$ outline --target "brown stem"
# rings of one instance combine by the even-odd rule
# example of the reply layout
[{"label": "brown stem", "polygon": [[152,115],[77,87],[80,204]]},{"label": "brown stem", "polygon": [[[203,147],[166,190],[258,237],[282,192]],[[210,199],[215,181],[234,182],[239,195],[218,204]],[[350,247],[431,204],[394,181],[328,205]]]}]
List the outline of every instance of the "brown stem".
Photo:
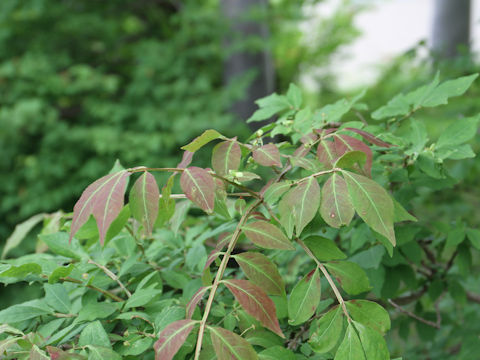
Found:
[{"label": "brown stem", "polygon": [[[104,290],[95,286],[91,285],[85,285],[86,287],[99,292],[103,294],[103,295],[112,299],[118,302],[123,302],[124,300],[116,295],[106,290]],[[59,280],[64,281],[79,284],[84,285],[82,281],[69,277],[63,277]]]},{"label": "brown stem", "polygon": [[437,323],[442,319],[440,318],[437,313],[437,322],[434,322],[431,321],[423,318],[403,308],[392,300],[388,298],[388,302],[398,310],[403,313],[414,319],[434,328],[439,329],[441,324]]},{"label": "brown stem", "polygon": [[200,323],[195,352],[194,360],[198,360],[200,355],[206,324],[213,302],[215,295],[232,253],[233,249],[234,249],[240,235],[241,228],[255,208],[261,203],[260,198],[253,203],[249,207],[242,216],[233,234],[227,249],[223,257],[211,288],[202,319]]},{"label": "brown stem", "polygon": [[116,275],[103,265],[99,264],[92,260],[88,260],[88,263],[92,264],[96,266],[101,269],[104,273],[114,281],[116,282],[129,298],[132,296],[131,292],[127,289]]}]

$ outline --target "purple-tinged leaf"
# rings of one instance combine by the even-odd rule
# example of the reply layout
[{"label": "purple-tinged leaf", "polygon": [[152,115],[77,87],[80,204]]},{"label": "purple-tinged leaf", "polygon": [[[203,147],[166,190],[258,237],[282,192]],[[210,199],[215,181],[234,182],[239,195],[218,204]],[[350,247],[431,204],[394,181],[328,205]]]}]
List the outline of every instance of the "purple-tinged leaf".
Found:
[{"label": "purple-tinged leaf", "polygon": [[285,337],[280,328],[276,313],[275,304],[260,287],[246,280],[235,280],[231,279],[222,281],[228,288],[246,312],[258,320],[265,327],[269,329],[283,338]]},{"label": "purple-tinged leaf", "polygon": [[132,188],[130,194],[129,202],[132,215],[135,219],[143,224],[148,236],[152,233],[155,221],[158,215],[159,203],[159,190],[154,176],[150,172],[145,172],[135,183]]},{"label": "purple-tinged leaf", "polygon": [[192,152],[185,150],[182,157],[182,161],[177,165],[177,168],[181,168],[183,169],[189,166],[193,158],[194,152]]},{"label": "purple-tinged leaf", "polygon": [[73,218],[70,231],[70,241],[75,234],[88,219],[92,213],[96,220],[99,231],[100,241],[102,245],[106,235],[108,228],[120,212],[124,203],[124,194],[127,180],[130,175],[126,170],[107,175],[97,180],[86,188],[77,202],[74,207]]},{"label": "purple-tinged leaf", "polygon": [[328,168],[331,168],[339,156],[338,157],[337,151],[335,147],[335,143],[333,141],[325,140],[321,140],[317,148],[317,156],[318,160]]},{"label": "purple-tinged leaf", "polygon": [[200,135],[201,136],[196,137],[193,141],[186,145],[180,148],[183,150],[185,150],[193,153],[211,141],[220,138],[225,138],[220,133],[215,130],[210,129],[205,131]]},{"label": "purple-tinged leaf", "polygon": [[374,230],[384,236],[395,246],[395,235],[393,226],[394,218],[394,205],[391,198],[385,189],[372,180],[366,177],[346,171],[341,171],[346,182],[351,201],[356,211],[363,220]]},{"label": "purple-tinged leaf", "polygon": [[367,132],[366,131],[354,128],[347,127],[345,130],[348,130],[356,133],[363,137],[366,140],[371,143],[381,147],[385,147],[388,148],[394,146],[394,145],[388,143],[381,140],[372,134]]},{"label": "purple-tinged leaf", "polygon": [[275,264],[266,256],[257,252],[244,252],[233,256],[236,261],[240,266],[250,281],[259,286],[268,294],[273,295],[281,295],[285,294],[284,283]]},{"label": "purple-tinged leaf", "polygon": [[335,147],[337,152],[340,156],[350,151],[360,151],[366,154],[367,160],[366,158],[365,169],[366,174],[370,176],[371,172],[372,162],[373,156],[372,151],[368,145],[357,139],[347,135],[341,134],[335,134],[334,139],[335,137]]},{"label": "purple-tinged leaf", "polygon": [[264,201],[268,203],[268,204],[272,204],[276,202],[285,192],[289,190],[292,185],[293,184],[289,181],[282,181],[280,182],[274,183],[266,188],[263,195]]},{"label": "purple-tinged leaf", "polygon": [[299,236],[305,227],[314,217],[320,205],[320,187],[315,177],[309,177],[302,181],[293,189],[289,193],[289,199],[295,199],[293,208],[291,210],[293,214],[296,231],[296,235]]},{"label": "purple-tinged leaf", "polygon": [[210,287],[200,287],[195,293],[187,304],[186,307],[186,317],[187,319],[191,319],[193,315],[195,309],[197,305],[203,297],[205,293]]},{"label": "purple-tinged leaf", "polygon": [[270,143],[260,147],[254,150],[252,155],[255,161],[259,164],[263,166],[274,166],[281,167],[282,165],[280,157],[280,153],[278,149],[274,144]]},{"label": "purple-tinged leaf", "polygon": [[156,360],[171,360],[183,344],[197,322],[192,320],[186,319],[188,320],[179,320],[172,323],[167,326],[159,335],[159,339],[154,343],[155,357]]},{"label": "purple-tinged leaf", "polygon": [[230,170],[238,170],[241,160],[241,149],[239,145],[236,141],[225,141],[216,145],[213,150],[212,155],[212,167],[217,175],[224,176],[229,174]]},{"label": "purple-tinged leaf", "polygon": [[209,327],[212,343],[218,360],[256,360],[258,357],[255,351],[250,343],[240,336],[228,330],[218,327]]},{"label": "purple-tinged leaf", "polygon": [[267,222],[263,221],[257,221],[247,224],[242,227],[242,230],[249,239],[255,244],[261,247],[269,249],[295,250],[295,248],[281,230],[275,226]]},{"label": "purple-tinged leaf", "polygon": [[310,151],[310,147],[306,147],[303,143],[300,147],[298,147],[292,155],[294,157],[303,157],[307,155]]},{"label": "purple-tinged leaf", "polygon": [[182,189],[188,199],[189,199],[201,208],[206,212],[209,213],[213,212],[215,196],[215,183],[212,176],[204,169],[196,167],[189,167],[184,170],[181,176],[180,183]]},{"label": "purple-tinged leaf", "polygon": [[315,312],[319,304],[321,295],[321,286],[318,268],[316,268],[302,278],[294,287],[290,295],[288,302],[289,324],[294,325],[298,325],[303,323],[309,319]]}]

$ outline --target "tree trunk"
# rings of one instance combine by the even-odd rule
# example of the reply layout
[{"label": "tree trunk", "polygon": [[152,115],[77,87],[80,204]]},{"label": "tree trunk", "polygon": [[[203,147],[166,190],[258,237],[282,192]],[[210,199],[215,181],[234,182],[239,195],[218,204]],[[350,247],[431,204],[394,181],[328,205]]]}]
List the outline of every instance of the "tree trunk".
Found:
[{"label": "tree trunk", "polygon": [[452,58],[459,54],[458,50],[460,46],[464,46],[468,51],[470,36],[470,24],[471,0],[435,0],[435,4],[432,37],[432,51],[438,56],[445,59]]},{"label": "tree trunk", "polygon": [[[237,117],[243,120],[248,119],[257,108],[254,101],[271,93],[274,91],[274,70],[270,54],[267,47],[261,51],[250,51],[243,49],[236,52],[226,59],[224,66],[224,82],[228,84],[238,79],[242,76],[248,73],[252,74],[253,79],[248,87],[244,98],[233,104],[232,111]],[[257,37],[263,39],[266,45],[269,38],[269,32],[266,24],[248,19],[248,13],[255,7],[261,7],[266,11],[267,4],[267,0],[221,0],[222,12],[231,25],[231,35],[226,38],[226,45],[231,46],[236,38],[244,40],[248,37]],[[258,128],[258,123],[254,123],[252,128]]]}]

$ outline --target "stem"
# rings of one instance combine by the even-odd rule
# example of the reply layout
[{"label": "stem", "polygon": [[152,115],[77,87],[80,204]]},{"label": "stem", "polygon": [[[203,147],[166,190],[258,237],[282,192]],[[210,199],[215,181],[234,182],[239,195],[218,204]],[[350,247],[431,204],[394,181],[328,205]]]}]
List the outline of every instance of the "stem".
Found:
[{"label": "stem", "polygon": [[304,249],[308,256],[312,258],[320,269],[326,278],[334,293],[348,321],[350,322],[351,320],[350,316],[346,308],[344,300],[330,275],[324,265],[316,259],[316,258],[310,250],[304,243],[303,241],[298,238],[297,237],[297,241],[303,249]]},{"label": "stem", "polygon": [[295,185],[305,180],[306,178],[311,177],[317,177],[331,173],[338,172],[342,170],[339,168],[332,168],[332,169],[321,171],[308,176],[304,178],[302,178],[298,180],[293,183]]},{"label": "stem", "polygon": [[215,278],[211,288],[207,302],[205,308],[204,314],[200,323],[195,352],[194,360],[198,360],[200,355],[206,324],[213,302],[218,287],[226,268],[232,252],[236,244],[240,234],[241,228],[244,224],[254,209],[261,203],[260,199],[252,203],[242,216],[234,232],[227,249],[223,257],[219,267]]},{"label": "stem", "polygon": [[[95,286],[91,285],[85,285],[86,287],[99,292],[103,294],[103,295],[112,299],[118,302],[123,302],[124,300],[116,295],[106,290],[104,290]],[[84,285],[82,281],[69,277],[61,277],[60,280]]]},{"label": "stem", "polygon": [[99,268],[108,276],[114,281],[116,282],[129,298],[132,296],[132,295],[128,289],[127,289],[116,275],[103,265],[99,264],[92,260],[88,260],[88,263],[92,264],[98,267]]},{"label": "stem", "polygon": [[140,166],[142,167],[130,168],[126,170],[131,173],[150,171],[167,172],[182,172],[186,169],[182,168],[151,168]]}]

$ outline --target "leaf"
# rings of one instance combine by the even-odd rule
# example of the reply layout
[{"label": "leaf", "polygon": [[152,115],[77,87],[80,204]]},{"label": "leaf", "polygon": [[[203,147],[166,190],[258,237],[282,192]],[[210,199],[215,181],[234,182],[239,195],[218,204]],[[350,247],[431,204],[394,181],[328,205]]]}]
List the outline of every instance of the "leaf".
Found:
[{"label": "leaf", "polygon": [[293,289],[288,300],[289,325],[298,325],[303,323],[309,319],[315,312],[320,301],[321,291],[320,277],[318,268],[315,268],[298,282]]},{"label": "leaf", "polygon": [[290,83],[286,96],[289,102],[294,109],[298,110],[302,104],[302,95],[301,91],[299,87],[292,83]]},{"label": "leaf", "polygon": [[159,335],[159,339],[155,342],[154,346],[155,352],[155,360],[171,360],[183,344],[192,330],[197,321],[190,320],[180,320],[172,323],[165,328]]},{"label": "leaf", "polygon": [[346,261],[340,261],[338,262],[330,262],[325,264],[328,270],[334,275],[338,282],[345,291],[350,295],[355,295],[371,290],[369,280],[364,270],[358,265],[352,262]]},{"label": "leaf", "polygon": [[52,309],[48,307],[45,301],[36,299],[19,304],[13,305],[1,311],[0,312],[0,324],[8,324],[17,323],[44,315],[49,315],[53,313]]},{"label": "leaf", "polygon": [[466,234],[472,246],[478,250],[480,250],[480,230],[471,228],[467,228],[469,229],[466,229]]},{"label": "leaf", "polygon": [[454,97],[462,95],[466,92],[473,82],[478,76],[478,74],[473,74],[471,75],[462,77],[444,82],[436,87],[422,102],[421,105],[425,107],[433,107],[444,104],[447,104],[450,97]]},{"label": "leaf", "polygon": [[376,303],[371,301],[365,300],[352,300],[345,303],[348,311],[350,315],[354,320],[363,324],[364,325],[377,331],[383,335],[389,330],[391,325],[389,315],[387,311],[383,307]]},{"label": "leaf", "polygon": [[30,231],[41,221],[45,219],[46,214],[38,214],[33,216],[25,221],[17,225],[16,226],[12,234],[8,238],[5,243],[2,253],[1,258],[5,259],[6,255],[13,249],[18,246]]},{"label": "leaf", "polygon": [[169,177],[167,182],[162,189],[162,194],[159,200],[159,207],[158,216],[155,222],[155,227],[160,227],[164,225],[168,221],[171,219],[175,212],[175,201],[171,197],[171,190],[173,186],[174,182],[174,177],[173,175]]},{"label": "leaf", "polygon": [[351,169],[366,174],[363,168],[366,161],[366,156],[364,152],[358,151],[349,151],[345,153],[335,162],[334,167],[344,169]]},{"label": "leaf", "polygon": [[0,277],[6,277],[19,278],[20,280],[24,280],[27,275],[34,274],[39,274],[43,271],[42,270],[41,266],[36,263],[28,263],[17,266],[13,265],[12,265],[7,269],[1,272],[0,273]]},{"label": "leaf", "polygon": [[385,105],[374,111],[371,115],[374,120],[379,120],[390,117],[394,117],[400,115],[406,115],[410,110],[410,103],[407,98],[404,94],[398,94],[393,98]]},{"label": "leaf", "polygon": [[321,317],[316,323],[316,329],[309,339],[309,343],[313,350],[318,353],[325,353],[331,351],[339,341],[344,327],[344,323],[343,312],[340,306],[336,306]]},{"label": "leaf", "polygon": [[203,297],[206,292],[211,288],[209,287],[200,287],[195,293],[187,304],[186,307],[186,317],[187,319],[191,319],[193,315],[195,309],[197,305]]},{"label": "leaf", "polygon": [[262,351],[259,355],[259,359],[262,360],[296,360],[295,354],[290,350],[287,349],[282,346],[274,346]]},{"label": "leaf", "polygon": [[320,208],[320,214],[327,224],[333,227],[338,228],[343,225],[348,226],[353,218],[355,211],[349,195],[346,183],[342,177],[335,173],[326,181],[323,187],[322,192]]},{"label": "leaf", "polygon": [[319,236],[310,236],[303,241],[317,259],[322,262],[326,261],[337,260],[342,260],[347,257],[335,244],[332,240]]},{"label": "leaf", "polygon": [[106,347],[99,346],[93,345],[86,345],[86,346],[89,350],[89,355],[88,360],[121,360],[122,358],[121,356],[111,349]]},{"label": "leaf", "polygon": [[276,314],[275,306],[273,302],[261,288],[246,280],[235,280],[231,279],[222,281],[232,293],[236,299],[247,313],[259,321],[265,327],[269,329],[283,338],[285,338],[280,328]]},{"label": "leaf", "polygon": [[242,230],[247,237],[255,244],[261,247],[269,249],[295,250],[295,248],[281,230],[275,226],[265,221],[256,221],[251,223],[247,224],[242,227]]},{"label": "leaf", "polygon": [[182,172],[180,183],[182,190],[189,199],[201,208],[208,213],[212,213],[214,208],[215,192],[215,183],[211,175],[204,169],[196,167],[189,167]]},{"label": "leaf", "polygon": [[242,252],[244,253],[237,254],[233,256],[236,261],[240,266],[250,281],[259,286],[268,294],[273,295],[282,295],[285,293],[284,284],[276,266],[267,256],[257,252]]},{"label": "leaf", "polygon": [[318,210],[320,203],[320,188],[317,180],[313,177],[308,177],[307,179],[302,181],[293,189],[289,193],[290,199],[296,199],[293,207],[291,210],[293,214],[297,236],[299,236],[305,227],[314,217]]},{"label": "leaf", "polygon": [[210,334],[213,346],[215,350],[218,360],[254,360],[259,358],[252,346],[242,337],[228,330],[218,327],[209,327]]},{"label": "leaf", "polygon": [[223,176],[228,175],[231,170],[236,170],[239,168],[241,160],[241,149],[237,141],[225,141],[216,145],[213,150],[212,155],[212,166],[216,174]]},{"label": "leaf", "polygon": [[368,145],[357,139],[353,137],[347,135],[341,134],[335,134],[334,138],[335,144],[335,148],[338,155],[342,155],[350,151],[359,151],[365,153],[366,156],[365,171],[367,175],[371,174],[372,163],[373,155],[372,151]]},{"label": "leaf", "polygon": [[418,221],[414,216],[407,212],[403,206],[397,201],[395,199],[391,199],[393,200],[394,208],[394,222],[411,221],[416,222]]},{"label": "leaf", "polygon": [[124,202],[124,194],[127,180],[130,175],[128,171],[121,171],[119,172],[107,175],[97,180],[86,188],[77,202],[74,207],[72,224],[71,224],[69,241],[71,241],[74,235],[87,220],[92,213],[96,220],[99,231],[100,241],[103,246],[106,233],[110,225],[122,209]]},{"label": "leaf", "polygon": [[446,128],[441,134],[438,140],[437,145],[438,148],[454,147],[464,143],[472,139],[475,135],[477,131],[478,127],[479,117],[472,117],[457,120]]},{"label": "leaf", "polygon": [[144,227],[148,236],[151,235],[156,218],[157,220],[159,205],[159,195],[160,197],[158,186],[154,176],[148,172],[144,172],[142,176],[137,179],[130,192],[129,202],[132,215],[136,220],[143,224]]},{"label": "leaf", "polygon": [[125,305],[125,309],[130,309],[128,308],[143,306],[148,303],[152,300],[157,296],[161,294],[162,291],[158,289],[150,288],[145,288],[147,289],[142,289],[135,291],[135,292],[127,301]]},{"label": "leaf", "polygon": [[208,143],[213,140],[220,138],[225,138],[220,133],[215,130],[210,129],[205,131],[200,135],[201,136],[196,137],[193,141],[186,145],[180,148],[183,150],[193,153],[195,152]]},{"label": "leaf", "polygon": [[390,360],[390,355],[386,343],[384,339],[380,333],[374,330],[364,326],[360,323],[352,320],[352,324],[355,328],[358,333],[361,344],[362,347],[367,360]]},{"label": "leaf", "polygon": [[101,303],[89,303],[81,308],[78,316],[75,321],[78,323],[83,322],[93,321],[99,319],[103,319],[108,317],[113,314],[117,310],[117,306],[112,303],[103,302]]},{"label": "leaf", "polygon": [[71,309],[71,302],[67,291],[64,285],[58,283],[53,285],[49,284],[44,284],[45,294],[46,292],[45,299],[47,304],[55,310],[65,314],[69,313]]},{"label": "leaf", "polygon": [[317,148],[317,156],[318,160],[328,168],[331,168],[339,156],[335,147],[335,145],[334,141],[326,140],[321,140]]},{"label": "leaf", "polygon": [[268,187],[264,193],[263,198],[264,196],[264,201],[271,205],[272,204],[276,202],[284,193],[290,189],[292,185],[290,181],[280,181],[282,182],[275,183],[269,186]]},{"label": "leaf", "polygon": [[254,149],[252,155],[254,160],[259,164],[263,166],[274,166],[281,167],[282,165],[280,157],[280,153],[277,147],[273,143],[269,143],[258,148]]},{"label": "leaf", "polygon": [[181,161],[177,166],[177,168],[181,168],[183,169],[189,166],[193,158],[194,153],[189,151],[185,150],[182,156],[182,160]]},{"label": "leaf", "polygon": [[255,111],[249,119],[247,119],[247,123],[265,120],[270,118],[277,113],[287,109],[291,106],[290,105],[286,97],[275,93],[255,101],[259,105],[259,109]]},{"label": "leaf", "polygon": [[88,255],[83,249],[75,238],[69,243],[69,235],[64,232],[59,232],[53,234],[43,235],[39,235],[40,240],[46,243],[48,247],[53,253],[77,260],[88,259]]},{"label": "leaf", "polygon": [[366,359],[362,345],[359,337],[352,324],[349,322],[345,336],[336,353],[334,360],[372,360],[371,358]]},{"label": "leaf", "polygon": [[394,145],[388,143],[381,140],[377,137],[372,134],[360,129],[353,128],[349,127],[346,127],[345,130],[348,130],[356,133],[363,137],[365,140],[371,143],[381,147],[385,147],[388,148],[393,146]]},{"label": "leaf", "polygon": [[79,338],[78,343],[79,346],[93,345],[100,346],[107,348],[111,348],[111,344],[108,336],[100,321],[97,320],[87,325],[82,331]]},{"label": "leaf", "polygon": [[51,274],[48,279],[48,283],[50,284],[54,284],[58,282],[62,277],[66,277],[72,272],[74,268],[74,264],[70,264],[67,266],[62,266],[55,269]]},{"label": "leaf", "polygon": [[173,322],[181,320],[185,318],[185,308],[178,306],[168,306],[170,307],[163,308],[161,312],[155,317],[154,323],[157,331],[160,332]]},{"label": "leaf", "polygon": [[393,201],[386,191],[378,184],[366,177],[343,170],[342,173],[346,182],[349,194],[355,209],[361,218],[374,230],[384,236],[395,246],[395,235],[393,227],[394,211]]}]

